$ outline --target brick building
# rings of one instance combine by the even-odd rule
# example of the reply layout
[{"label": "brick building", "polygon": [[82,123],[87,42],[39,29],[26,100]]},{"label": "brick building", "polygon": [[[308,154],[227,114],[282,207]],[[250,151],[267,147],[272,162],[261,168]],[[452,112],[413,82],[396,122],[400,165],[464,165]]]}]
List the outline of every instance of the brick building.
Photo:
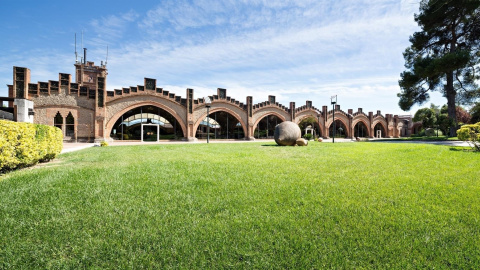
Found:
[{"label": "brick building", "polygon": [[268,138],[273,136],[275,125],[283,121],[291,121],[297,124],[308,118],[318,136],[325,138],[332,136],[334,127],[336,135],[348,138],[359,137],[392,137],[409,136],[413,124],[410,118],[390,114],[382,115],[380,111],[364,113],[360,107],[355,113],[352,109],[343,112],[338,104],[335,110],[335,125],[333,125],[333,111],[327,106],[322,106],[320,110],[313,106],[311,101],[306,101],[305,105],[297,107],[293,101],[287,107],[276,102],[275,96],[269,96],[267,101],[254,104],[253,97],[248,96],[244,103],[227,96],[227,90],[219,88],[216,93],[207,99],[201,98],[194,99],[194,89],[186,89],[185,97],[177,95],[157,86],[155,79],[145,77],[141,85],[125,87],[121,89],[107,90],[107,69],[103,63],[99,66],[87,61],[75,63],[75,81],[70,74],[60,73],[58,77],[51,80],[35,83],[30,81],[30,69],[23,67],[13,67],[13,85],[8,85],[9,95],[9,107],[14,107],[14,100],[24,100],[33,102],[33,123],[53,125],[63,130],[65,140],[81,141],[106,140],[142,140],[181,139],[190,141],[205,137],[208,129],[212,139],[243,139]]}]

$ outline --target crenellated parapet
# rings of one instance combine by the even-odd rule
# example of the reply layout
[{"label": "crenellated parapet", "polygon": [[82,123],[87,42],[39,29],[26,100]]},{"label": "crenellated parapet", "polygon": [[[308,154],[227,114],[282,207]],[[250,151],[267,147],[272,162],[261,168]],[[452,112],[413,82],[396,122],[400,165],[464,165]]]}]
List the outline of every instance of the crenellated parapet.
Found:
[{"label": "crenellated parapet", "polygon": [[[227,96],[227,89],[221,88],[217,88],[217,94],[215,95],[207,96],[209,97],[211,102],[214,103],[219,103],[217,102],[226,103],[235,106],[242,110],[247,110],[247,105],[240,101],[230,97],[231,96]],[[194,103],[195,107],[204,106],[205,104],[205,98],[198,98],[194,100]]]},{"label": "crenellated parapet", "polygon": [[277,102],[276,101],[276,97],[272,95],[270,95],[267,101],[262,101],[264,102],[258,103],[253,105],[253,112],[261,110],[264,108],[269,107],[274,107],[287,113],[289,113],[289,108]]},{"label": "crenellated parapet", "polygon": [[304,105],[295,109],[296,114],[299,114],[305,111],[314,111],[318,113],[319,115],[321,112],[321,111],[312,105],[312,101],[308,101],[307,99],[306,104],[307,105]]},{"label": "crenellated parapet", "polygon": [[[355,112],[351,109],[346,112],[340,109],[340,105],[335,104],[335,112],[328,106],[322,106],[321,110],[314,106],[309,99],[304,105],[297,107],[294,101],[287,107],[277,102],[275,95],[270,95],[267,100],[253,104],[253,96],[248,96],[244,102],[227,95],[227,89],[217,88],[216,94],[208,96],[210,100],[208,107],[205,98],[194,98],[194,89],[187,88],[185,96],[178,95],[157,85],[157,80],[153,78],[144,78],[142,84],[107,91],[107,71],[105,65],[95,66],[93,62],[76,63],[75,81],[72,81],[72,75],[65,73],[59,73],[58,77],[48,81],[30,82],[30,69],[14,66],[14,80],[12,85],[8,85],[10,98],[31,99],[34,103],[35,116],[34,121],[38,123],[63,127],[65,135],[72,134],[72,138],[107,139],[121,130],[118,126],[123,120],[124,115],[141,108],[153,108],[168,116],[172,129],[176,129],[187,140],[196,140],[197,131],[206,134],[206,119],[208,115],[230,115],[230,125],[234,126],[236,136],[240,133],[248,140],[253,139],[257,128],[263,124],[266,131],[263,136],[271,137],[276,124],[283,121],[291,121],[298,124],[307,118],[314,118],[316,122],[317,134],[328,139],[333,121],[342,126],[346,137],[364,136],[369,137],[396,137],[408,134],[407,130],[414,124],[405,117],[400,117],[389,114],[382,115],[380,111],[366,113],[360,108]],[[135,117],[149,117],[150,112],[136,113]],[[146,118],[140,118],[140,124],[154,125],[151,120],[142,122]],[[221,129],[212,128],[217,134]],[[359,128],[362,132],[358,133]]]},{"label": "crenellated parapet", "polygon": [[121,89],[116,89],[112,91],[107,91],[107,103],[120,99],[133,96],[138,96],[147,95],[169,100],[170,101],[178,104],[184,107],[188,106],[187,105],[187,99],[174,93],[169,91],[162,88],[148,89],[142,85],[136,85],[138,86],[125,87]]},{"label": "crenellated parapet", "polygon": [[359,117],[363,116],[367,118],[368,118],[368,115],[364,113],[362,108],[358,108],[357,112],[356,112],[352,114],[354,118],[355,117]]}]

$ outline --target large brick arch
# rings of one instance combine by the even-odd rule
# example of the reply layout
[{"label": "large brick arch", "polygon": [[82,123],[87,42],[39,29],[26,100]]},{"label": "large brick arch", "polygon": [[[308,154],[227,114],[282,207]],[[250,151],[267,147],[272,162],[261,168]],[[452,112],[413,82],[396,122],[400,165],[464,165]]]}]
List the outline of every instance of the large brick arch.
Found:
[{"label": "large brick arch", "polygon": [[265,111],[268,113],[262,114],[262,117],[257,119],[253,124],[252,129],[254,132],[257,127],[260,121],[266,117],[267,116],[274,115],[278,117],[282,122],[286,121],[285,117],[277,112],[278,111],[271,111],[269,112]]},{"label": "large brick arch", "polygon": [[[346,128],[345,132],[346,134],[347,139],[348,138],[352,137],[351,130],[350,132],[351,127],[349,125],[349,120],[347,116],[347,115],[342,112],[336,112],[335,115],[335,121],[341,121]],[[325,137],[329,136],[329,129],[333,122],[333,119],[332,114],[329,114],[327,120],[325,127]]]},{"label": "large brick arch", "polygon": [[319,132],[321,134],[316,134],[319,136],[326,137],[325,132],[325,130],[324,121],[319,121],[319,116],[322,120],[323,118],[319,112],[314,110],[309,110],[305,113],[303,112],[297,115],[294,122],[298,124],[306,118],[309,117],[314,117],[316,122],[320,129]]},{"label": "large brick arch", "polygon": [[372,137],[376,137],[376,134],[373,134],[375,127],[378,124],[380,124],[383,128],[385,132],[386,133],[381,135],[384,135],[381,137],[388,137],[389,135],[389,131],[387,122],[385,118],[381,117],[378,117],[373,120],[371,129],[372,135]]},{"label": "large brick arch", "polygon": [[[240,123],[244,132],[244,136],[247,137],[247,128],[246,123],[238,113],[234,111],[229,108],[228,108],[220,106],[216,107],[211,107],[209,110],[209,114],[210,114],[221,111],[229,113],[231,115],[237,119]],[[207,117],[207,110],[205,106],[203,106],[204,108],[203,110],[201,107],[196,109],[196,113],[200,112],[202,113],[196,114],[196,120],[193,127],[193,137],[196,137],[196,134],[198,127],[203,120]]]},{"label": "large brick arch", "polygon": [[415,122],[410,129],[410,134],[416,134],[418,135],[416,131],[418,131],[416,130],[420,131],[422,127],[423,126],[421,122]]},{"label": "large brick arch", "polygon": [[179,124],[182,130],[183,137],[186,137],[187,133],[187,129],[184,120],[180,118],[176,112],[169,107],[168,107],[163,104],[153,101],[145,101],[139,102],[133,104],[118,111],[107,119],[106,118],[105,133],[105,137],[110,139],[110,134],[113,126],[120,117],[124,114],[130,110],[140,107],[145,106],[149,106],[149,105],[158,107],[166,111],[174,117]]},{"label": "large brick arch", "polygon": [[322,114],[321,113],[315,110],[310,108],[310,109],[305,110],[297,114],[296,114],[294,122],[297,124],[298,124],[304,119],[311,116],[311,117],[315,117],[313,118],[317,119],[317,123],[318,121],[318,116]]},{"label": "large brick arch", "polygon": [[275,115],[281,119],[283,121],[288,121],[290,118],[289,114],[284,110],[283,110],[276,106],[268,106],[263,108],[255,110],[252,115],[252,121],[253,129],[254,131],[256,127],[260,121],[262,119],[266,116],[271,115]]},{"label": "large brick arch", "polygon": [[178,119],[182,119],[181,123],[185,124],[186,114],[186,109],[187,108],[172,100],[162,96],[150,95],[139,95],[127,96],[115,99],[107,102],[106,105],[106,109],[105,122],[109,122],[113,117],[126,108],[138,107],[137,104],[143,103],[153,102],[157,106],[167,111]]},{"label": "large brick arch", "polygon": [[[221,110],[228,112],[237,118],[241,122],[243,127],[247,121],[247,116],[246,111],[238,106],[226,101],[220,100],[216,100],[211,103],[210,108],[210,113]],[[207,109],[204,103],[194,108],[191,121],[196,125],[194,125],[195,131],[198,127],[197,123],[198,124],[206,117],[207,113]]]},{"label": "large brick arch", "polygon": [[[354,118],[352,122],[352,127],[354,132],[354,130],[356,125],[360,122],[361,122],[366,126],[367,130],[368,137],[369,136],[371,135],[371,131],[373,127],[371,127],[369,119],[364,115],[360,115],[355,117]],[[356,134],[352,134],[353,137]]]}]

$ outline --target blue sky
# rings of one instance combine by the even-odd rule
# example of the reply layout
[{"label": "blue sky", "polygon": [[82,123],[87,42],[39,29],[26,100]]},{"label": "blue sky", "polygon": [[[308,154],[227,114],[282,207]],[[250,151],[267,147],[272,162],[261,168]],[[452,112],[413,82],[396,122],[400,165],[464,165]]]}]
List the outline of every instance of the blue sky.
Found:
[{"label": "blue sky", "polygon": [[[293,1],[261,0],[190,1],[186,0],[142,1],[41,1],[1,0],[0,5],[0,96],[7,96],[7,84],[12,84],[12,66],[21,66],[30,68],[32,82],[55,80],[60,72],[74,74],[74,37],[77,32],[77,47],[80,55],[81,32],[83,31],[83,44],[87,49],[87,60],[98,64],[106,59],[106,49],[109,45],[107,90],[143,84],[143,77],[157,78],[157,85],[185,97],[185,88],[195,88],[195,98],[214,94],[217,88],[226,88],[229,96],[243,102],[249,94],[253,97],[254,103],[265,101],[269,95],[277,95],[277,101],[287,106],[291,100],[300,106],[310,99],[317,108],[329,104],[331,95],[338,94],[338,103],[343,110],[363,108],[365,112],[380,110],[384,113],[413,114],[419,106],[413,107],[409,113],[398,108],[399,75],[404,69],[403,51],[409,46],[408,37],[419,29],[413,19],[414,13],[418,12],[419,0],[297,0]],[[433,94],[430,102],[443,106],[447,101],[439,94]]]}]

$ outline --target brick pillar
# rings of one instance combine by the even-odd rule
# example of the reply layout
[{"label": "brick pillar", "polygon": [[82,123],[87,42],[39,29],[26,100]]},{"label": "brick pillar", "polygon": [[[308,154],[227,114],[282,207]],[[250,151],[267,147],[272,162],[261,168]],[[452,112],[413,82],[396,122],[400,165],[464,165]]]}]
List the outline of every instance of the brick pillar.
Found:
[{"label": "brick pillar", "polygon": [[393,116],[390,114],[386,114],[386,115],[385,119],[386,117],[387,126],[387,130],[385,132],[388,134],[385,134],[385,137],[393,137],[393,129],[391,132],[389,129],[390,124],[391,126],[393,120]]},{"label": "brick pillar", "polygon": [[295,122],[295,116],[296,118],[295,112],[296,108],[295,107],[295,102],[290,102],[290,106],[289,110],[291,119],[290,120],[290,121]]},{"label": "brick pillar", "polygon": [[393,126],[393,130],[394,132],[393,137],[395,138],[399,138],[400,136],[400,132],[398,128],[399,120],[398,115],[394,115]]},{"label": "brick pillar", "polygon": [[348,116],[347,114],[349,121],[349,134],[350,136],[348,137],[352,138],[354,137],[354,133],[353,118],[353,109],[348,109]]},{"label": "brick pillar", "polygon": [[328,129],[326,127],[328,111],[328,107],[326,106],[322,106],[322,110],[323,124],[323,128],[321,125],[323,138],[328,138]]},{"label": "brick pillar", "polygon": [[94,130],[95,142],[99,142],[103,141],[107,137],[105,133],[105,128],[106,106],[106,77],[97,77],[96,84],[95,107],[95,119]]},{"label": "brick pillar", "polygon": [[186,88],[186,98],[187,96],[186,103],[186,118],[185,120],[187,132],[186,136],[186,140],[191,141],[196,141],[195,135],[193,113],[193,107],[194,89],[192,89],[188,88],[187,90]]},{"label": "brick pillar", "polygon": [[253,117],[253,98],[252,96],[248,96],[246,97],[247,113],[247,134],[245,134],[245,139],[248,140],[255,140],[254,135],[254,125],[252,117]]},{"label": "brick pillar", "polygon": [[13,81],[12,96],[13,98],[22,99],[27,99],[28,97],[28,85],[30,82],[30,70],[27,68],[13,66]]},{"label": "brick pillar", "polygon": [[368,115],[370,127],[370,138],[374,138],[375,136],[373,121],[373,112],[369,112]]},{"label": "brick pillar", "polygon": [[[8,97],[13,98],[15,98],[13,89],[13,85],[7,85],[8,89]],[[14,108],[14,101],[8,101],[8,105],[7,106],[12,108],[13,106]]]}]

